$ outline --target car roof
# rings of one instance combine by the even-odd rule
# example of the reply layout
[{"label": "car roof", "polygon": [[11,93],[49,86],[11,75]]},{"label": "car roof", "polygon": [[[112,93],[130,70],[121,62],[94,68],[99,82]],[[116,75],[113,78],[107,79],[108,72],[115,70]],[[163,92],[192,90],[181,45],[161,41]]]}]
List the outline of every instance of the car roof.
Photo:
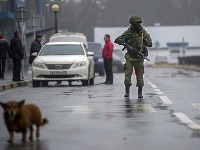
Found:
[{"label": "car roof", "polygon": [[48,43],[44,44],[46,45],[80,45],[84,43],[81,42],[50,42]]},{"label": "car roof", "polygon": [[88,49],[87,39],[85,35],[81,33],[78,33],[69,32],[65,33],[59,33],[55,34],[50,37],[49,42],[53,42],[51,43],[56,42],[82,42]]},{"label": "car roof", "polygon": [[74,37],[85,38],[86,40],[86,36],[84,34],[80,33],[71,32],[68,32],[64,33],[57,33],[51,36],[50,38],[64,37]]}]

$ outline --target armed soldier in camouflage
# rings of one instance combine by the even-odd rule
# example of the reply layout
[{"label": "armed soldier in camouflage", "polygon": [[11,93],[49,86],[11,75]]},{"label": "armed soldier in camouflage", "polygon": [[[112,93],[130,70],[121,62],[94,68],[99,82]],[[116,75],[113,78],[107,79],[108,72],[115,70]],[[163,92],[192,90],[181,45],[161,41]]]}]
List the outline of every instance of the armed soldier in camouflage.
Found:
[{"label": "armed soldier in camouflage", "polygon": [[[138,16],[132,16],[129,21],[129,22],[131,25],[122,35],[116,38],[115,43],[119,44],[120,45],[126,44],[126,45],[131,47],[139,51],[145,55],[143,56],[148,56],[147,46],[148,47],[152,47],[152,40],[149,34],[145,31],[141,25],[142,21],[142,19]],[[134,67],[136,75],[137,84],[136,85],[138,88],[138,98],[143,98],[142,91],[144,84],[143,76],[144,72],[144,59],[135,55],[132,53],[127,49],[127,53],[125,55],[126,62],[124,65],[125,81],[124,79],[125,89],[125,93],[124,97],[129,97],[130,91],[130,86],[132,85],[131,80],[132,73],[133,71],[133,67]]]}]

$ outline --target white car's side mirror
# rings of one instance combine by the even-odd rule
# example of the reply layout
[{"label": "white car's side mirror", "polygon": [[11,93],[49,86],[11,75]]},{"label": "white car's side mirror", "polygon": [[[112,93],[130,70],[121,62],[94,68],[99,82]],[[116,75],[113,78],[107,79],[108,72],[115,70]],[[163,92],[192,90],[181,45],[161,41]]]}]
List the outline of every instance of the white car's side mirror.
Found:
[{"label": "white car's side mirror", "polygon": [[31,56],[33,56],[37,57],[38,53],[36,52],[32,53]]},{"label": "white car's side mirror", "polygon": [[94,56],[94,53],[92,52],[87,52],[87,56]]}]

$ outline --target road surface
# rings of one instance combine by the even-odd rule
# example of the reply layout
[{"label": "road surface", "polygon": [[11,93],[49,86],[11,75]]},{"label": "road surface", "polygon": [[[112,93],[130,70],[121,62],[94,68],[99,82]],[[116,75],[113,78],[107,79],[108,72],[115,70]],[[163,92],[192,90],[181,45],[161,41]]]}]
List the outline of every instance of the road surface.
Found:
[{"label": "road surface", "polygon": [[[144,100],[137,100],[137,90],[135,86],[135,77],[133,74],[133,85],[131,88],[131,95],[129,99],[124,98],[123,74],[114,74],[114,85],[108,85],[100,84],[105,81],[105,77],[96,77],[94,86],[83,87],[80,82],[69,86],[66,81],[61,85],[57,85],[50,83],[49,87],[32,88],[31,86],[11,90],[0,94],[0,101],[5,102],[9,100],[20,100],[25,98],[27,103],[33,103],[37,105],[41,108],[44,117],[48,118],[50,122],[45,126],[41,128],[41,136],[39,141],[28,142],[25,144],[21,144],[21,134],[15,134],[14,144],[10,145],[6,143],[8,136],[2,117],[0,117],[0,146],[2,150],[21,150],[26,149],[49,150],[114,150],[192,150],[198,150],[200,146],[200,73],[191,71],[189,72],[183,70],[170,68],[146,68],[144,94]],[[0,107],[0,115],[3,116],[3,109]]]}]

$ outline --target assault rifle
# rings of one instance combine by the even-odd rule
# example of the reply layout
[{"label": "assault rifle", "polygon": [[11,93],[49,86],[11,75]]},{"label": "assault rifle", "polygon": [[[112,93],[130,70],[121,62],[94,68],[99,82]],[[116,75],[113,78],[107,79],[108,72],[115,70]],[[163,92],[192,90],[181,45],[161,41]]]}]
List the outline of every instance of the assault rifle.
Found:
[{"label": "assault rifle", "polygon": [[138,57],[142,59],[147,59],[145,60],[151,61],[145,56],[143,56],[145,55],[141,53],[141,52],[134,48],[125,44],[126,43],[121,43],[119,44],[124,46],[122,50],[123,52],[125,48],[126,49],[133,55]]}]

